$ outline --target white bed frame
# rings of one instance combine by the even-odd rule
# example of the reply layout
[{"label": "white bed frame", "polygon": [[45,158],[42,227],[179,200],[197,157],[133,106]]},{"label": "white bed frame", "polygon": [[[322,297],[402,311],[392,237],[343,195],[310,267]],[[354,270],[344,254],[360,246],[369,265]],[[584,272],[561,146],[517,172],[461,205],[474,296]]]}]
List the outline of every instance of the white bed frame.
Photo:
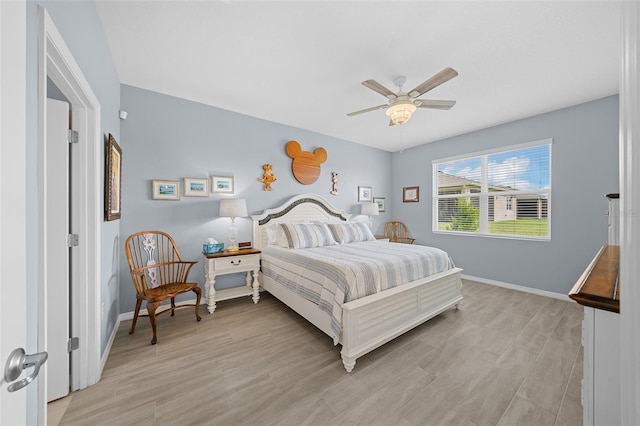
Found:
[{"label": "white bed frame", "polygon": [[[461,268],[455,268],[450,270],[347,303],[343,304],[342,335],[339,340],[342,345],[341,356],[346,371],[351,372],[355,365],[356,359],[452,307],[457,307],[462,298]],[[347,221],[351,216],[344,211],[336,208],[319,196],[311,194],[301,194],[290,199],[278,207],[266,210],[261,214],[252,216],[254,241],[255,248],[260,249],[268,245],[266,227],[274,223]],[[328,335],[333,336],[330,324],[330,318],[313,303],[290,291],[270,278],[261,275],[261,282],[264,289],[273,295]]]}]

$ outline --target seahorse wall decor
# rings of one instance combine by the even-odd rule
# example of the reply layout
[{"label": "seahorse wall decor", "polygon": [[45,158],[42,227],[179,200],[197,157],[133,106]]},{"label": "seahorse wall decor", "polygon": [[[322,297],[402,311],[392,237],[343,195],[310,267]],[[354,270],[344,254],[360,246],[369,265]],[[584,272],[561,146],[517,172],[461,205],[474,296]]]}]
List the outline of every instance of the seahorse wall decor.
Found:
[{"label": "seahorse wall decor", "polygon": [[302,151],[300,144],[294,140],[290,140],[286,146],[286,152],[292,159],[292,172],[297,181],[305,185],[313,184],[319,177],[321,170],[320,164],[325,162],[327,159],[327,153],[325,149],[320,147],[316,148],[313,153],[308,151]]},{"label": "seahorse wall decor", "polygon": [[264,171],[262,178],[258,178],[258,181],[263,182],[263,191],[271,191],[272,189],[271,184],[277,180],[277,176],[273,173],[271,164],[264,164],[262,167]]}]

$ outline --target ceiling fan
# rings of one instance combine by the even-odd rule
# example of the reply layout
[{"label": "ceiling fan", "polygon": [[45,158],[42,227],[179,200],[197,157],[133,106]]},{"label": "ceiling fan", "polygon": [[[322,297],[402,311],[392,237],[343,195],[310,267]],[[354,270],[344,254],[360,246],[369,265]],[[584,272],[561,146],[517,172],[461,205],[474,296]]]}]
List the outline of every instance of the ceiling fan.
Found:
[{"label": "ceiling fan", "polygon": [[402,76],[396,77],[393,81],[398,88],[398,93],[394,93],[390,90],[374,80],[367,80],[362,83],[364,86],[388,98],[388,103],[349,113],[347,115],[352,116],[380,109],[387,109],[386,113],[390,118],[389,126],[397,125],[404,123],[410,119],[413,112],[418,108],[425,108],[447,110],[451,108],[455,105],[456,101],[450,100],[440,100],[418,99],[418,97],[457,76],[459,74],[453,69],[448,67],[436,74],[419,85],[409,92],[403,92],[402,87],[406,81],[406,77]]}]

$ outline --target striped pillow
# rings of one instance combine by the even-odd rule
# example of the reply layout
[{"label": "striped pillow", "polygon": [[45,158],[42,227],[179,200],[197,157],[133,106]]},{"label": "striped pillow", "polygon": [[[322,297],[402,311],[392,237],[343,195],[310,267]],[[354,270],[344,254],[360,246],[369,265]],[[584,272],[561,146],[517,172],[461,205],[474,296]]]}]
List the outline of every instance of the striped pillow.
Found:
[{"label": "striped pillow", "polygon": [[370,229],[365,223],[341,223],[339,224],[330,224],[328,225],[332,233],[335,240],[339,243],[347,243],[369,241],[376,240]]},{"label": "striped pillow", "polygon": [[289,248],[297,249],[319,247],[336,244],[331,232],[326,224],[309,224],[301,223],[297,224],[291,223],[281,223],[280,225],[284,234]]}]

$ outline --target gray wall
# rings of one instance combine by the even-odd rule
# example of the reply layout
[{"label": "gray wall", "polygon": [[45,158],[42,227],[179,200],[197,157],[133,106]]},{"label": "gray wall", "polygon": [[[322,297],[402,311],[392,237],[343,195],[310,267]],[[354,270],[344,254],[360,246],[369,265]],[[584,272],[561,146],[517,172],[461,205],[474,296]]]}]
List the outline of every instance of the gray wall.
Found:
[{"label": "gray wall", "polygon": [[[391,203],[395,218],[404,221],[419,244],[431,245],[445,249],[451,254],[457,266],[464,268],[464,273],[472,276],[564,294],[568,292],[600,247],[607,242],[607,201],[604,194],[618,192],[618,96],[606,98],[501,125],[394,153],[392,159],[393,198]],[[457,235],[433,234],[432,229],[432,160],[506,146],[547,138],[553,138],[552,154],[551,240],[547,242],[515,240]],[[401,187],[420,186],[420,203],[402,203]]]},{"label": "gray wall", "polygon": [[[229,218],[218,218],[219,200],[223,198],[246,198],[249,214],[256,214],[267,208],[275,207],[294,195],[305,192],[319,194],[336,206],[354,214],[361,212],[357,197],[357,185],[373,186],[373,196],[391,197],[391,153],[350,142],[177,98],[129,86],[121,85],[122,108],[128,112],[128,119],[122,122],[123,166],[121,237],[122,242],[132,233],[143,230],[156,229],[164,230],[173,236],[184,258],[199,260],[190,277],[203,286],[204,274],[201,251],[203,241],[210,236],[228,244]],[[212,175],[233,176],[235,181],[235,195],[212,194],[208,197],[182,197],[180,201],[151,200],[151,181],[155,179],[183,181],[185,177],[205,178]],[[291,160],[284,151],[288,140],[297,140],[306,152],[321,146],[327,150],[328,158],[322,165],[320,178],[310,186],[297,183],[291,172]],[[120,257],[120,313],[131,312],[135,306],[135,295],[124,253]],[[272,185],[273,191],[264,191],[257,179],[262,176],[262,166],[270,162],[278,179]],[[250,218],[237,219],[239,242],[252,240]],[[223,276],[215,281],[218,288],[241,284],[242,276]],[[387,211],[374,219],[374,231],[381,232],[383,223],[392,216],[388,205]],[[339,196],[331,195],[331,172],[339,172]]]},{"label": "gray wall", "polygon": [[[39,5],[45,7],[101,104],[101,130],[105,137],[110,132],[119,140],[120,122],[118,115],[120,100],[120,85],[102,27],[92,0],[74,1],[28,1],[27,6],[27,145],[27,153],[28,167],[26,180],[28,189],[27,210],[31,213],[27,219],[28,227],[27,234],[28,246],[36,247],[39,236],[38,224],[37,173],[38,144],[37,139],[38,113],[38,37],[39,33],[38,14]],[[117,253],[120,247],[119,239],[120,229],[119,221],[103,223],[101,227],[101,243],[102,262],[100,266],[100,282],[86,284],[98,287],[101,301],[106,307],[106,314],[101,326],[101,352],[104,353],[108,339],[112,332],[119,313],[117,309],[118,292]],[[31,283],[38,283],[37,268],[33,268],[28,271],[27,280]],[[99,150],[102,154],[100,163],[104,166],[104,150],[101,143]],[[105,179],[103,167],[97,172],[101,179]],[[37,288],[36,284],[28,285],[29,288]],[[28,320],[35,321],[35,317]]]}]

